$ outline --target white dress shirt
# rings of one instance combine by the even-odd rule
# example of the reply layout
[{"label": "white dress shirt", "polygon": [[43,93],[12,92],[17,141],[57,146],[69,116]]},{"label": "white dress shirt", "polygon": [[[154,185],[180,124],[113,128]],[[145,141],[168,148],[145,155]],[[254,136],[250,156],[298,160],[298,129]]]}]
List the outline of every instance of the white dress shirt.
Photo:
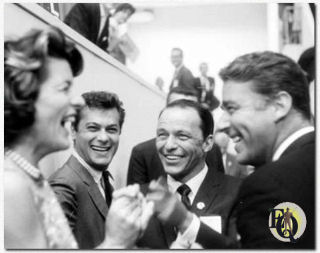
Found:
[{"label": "white dress shirt", "polygon": [[100,24],[99,29],[98,38],[100,38],[100,36],[107,20],[109,14],[104,5],[105,4],[100,3],[99,5],[100,11]]}]

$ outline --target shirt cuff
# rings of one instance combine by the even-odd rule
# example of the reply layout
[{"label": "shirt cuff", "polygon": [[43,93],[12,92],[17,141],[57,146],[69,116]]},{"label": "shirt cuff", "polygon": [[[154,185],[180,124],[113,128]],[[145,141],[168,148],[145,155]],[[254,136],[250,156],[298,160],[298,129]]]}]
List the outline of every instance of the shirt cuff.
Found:
[{"label": "shirt cuff", "polygon": [[189,248],[196,249],[201,249],[202,247],[198,244],[195,243],[196,238],[200,227],[200,220],[194,213],[192,221],[189,226],[184,232],[182,235],[179,231],[176,240],[172,243],[170,249],[191,249]]}]

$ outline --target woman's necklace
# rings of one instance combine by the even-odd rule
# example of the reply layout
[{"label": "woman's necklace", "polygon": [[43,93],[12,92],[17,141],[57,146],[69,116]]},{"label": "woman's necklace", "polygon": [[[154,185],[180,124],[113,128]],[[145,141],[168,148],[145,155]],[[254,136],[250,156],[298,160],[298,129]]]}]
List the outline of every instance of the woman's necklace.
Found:
[{"label": "woman's necklace", "polygon": [[5,151],[5,156],[7,156],[9,158],[17,165],[28,174],[35,179],[38,180],[42,179],[42,175],[39,169],[29,163],[26,159],[16,152],[12,150],[8,149],[9,150]]}]

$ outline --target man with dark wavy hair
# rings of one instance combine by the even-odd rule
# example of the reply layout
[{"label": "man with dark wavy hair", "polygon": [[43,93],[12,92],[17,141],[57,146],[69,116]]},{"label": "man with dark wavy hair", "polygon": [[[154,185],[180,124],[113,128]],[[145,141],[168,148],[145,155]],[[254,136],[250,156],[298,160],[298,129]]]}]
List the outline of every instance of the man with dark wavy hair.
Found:
[{"label": "man with dark wavy hair", "polygon": [[95,91],[82,94],[85,101],[85,107],[81,109],[80,116],[73,129],[74,150],[68,161],[50,177],[49,181],[56,194],[61,205],[65,213],[80,248],[85,249],[93,248],[100,244],[104,237],[105,233],[105,219],[111,203],[113,187],[109,180],[113,178],[107,169],[117,151],[122,125],[124,121],[125,113],[121,102],[115,94],[104,92]]}]

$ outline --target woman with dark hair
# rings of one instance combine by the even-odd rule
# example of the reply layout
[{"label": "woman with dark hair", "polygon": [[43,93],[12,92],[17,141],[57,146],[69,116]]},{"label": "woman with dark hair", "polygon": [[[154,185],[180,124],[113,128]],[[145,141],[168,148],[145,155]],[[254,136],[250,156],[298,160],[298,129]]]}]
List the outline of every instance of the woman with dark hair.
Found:
[{"label": "woman with dark hair", "polygon": [[[61,208],[52,190],[38,168],[38,162],[46,155],[56,151],[67,149],[70,145],[68,127],[76,120],[76,109],[84,105],[82,100],[72,100],[70,96],[73,78],[82,72],[83,61],[80,53],[65,37],[59,29],[52,27],[45,31],[35,30],[17,40],[6,41],[4,45],[4,136],[5,148],[4,171],[4,236],[5,248],[12,249],[77,248],[77,244]],[[103,248],[126,247],[132,246],[136,238],[151,215],[151,208],[142,211],[137,187],[132,186],[129,190],[131,203],[138,202],[129,209],[126,199],[120,197],[114,200],[109,210],[106,226],[106,234],[104,242],[99,246]],[[128,221],[126,212],[130,214],[135,212],[136,218]],[[122,193],[117,195],[125,195],[126,190],[122,188]]]}]

